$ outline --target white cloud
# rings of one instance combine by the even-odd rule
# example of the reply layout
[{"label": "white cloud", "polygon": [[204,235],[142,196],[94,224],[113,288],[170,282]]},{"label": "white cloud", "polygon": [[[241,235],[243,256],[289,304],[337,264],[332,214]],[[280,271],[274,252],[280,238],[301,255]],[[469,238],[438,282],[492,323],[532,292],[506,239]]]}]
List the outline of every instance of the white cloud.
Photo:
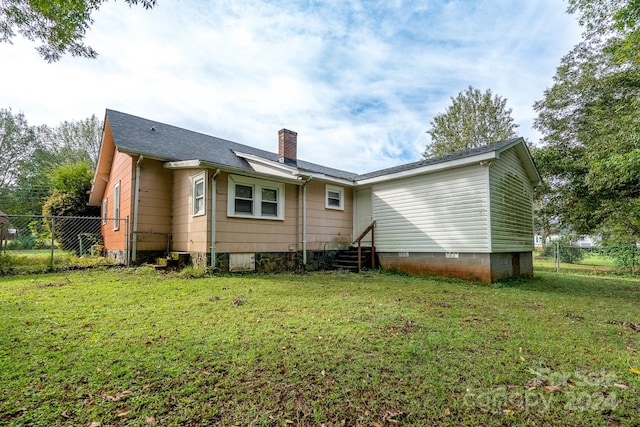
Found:
[{"label": "white cloud", "polygon": [[222,0],[206,2],[167,2],[149,11],[120,2],[104,3],[86,40],[101,54],[97,60],[66,58],[52,65],[41,60],[30,43],[16,38],[14,45],[0,44],[2,90],[0,107],[23,111],[30,123],[55,125],[61,121],[104,114],[104,108],[112,108],[273,151],[277,149],[277,132],[282,126],[299,132],[299,157],[341,169],[364,172],[418,159],[426,144],[429,121],[449,105],[450,98],[470,85],[505,97],[523,136],[535,141],[538,136],[531,128],[534,101],[541,98],[561,58],[578,41],[580,31],[573,17],[564,14],[564,4],[555,0],[516,3],[509,1],[376,2],[362,1],[297,2],[246,0]]}]

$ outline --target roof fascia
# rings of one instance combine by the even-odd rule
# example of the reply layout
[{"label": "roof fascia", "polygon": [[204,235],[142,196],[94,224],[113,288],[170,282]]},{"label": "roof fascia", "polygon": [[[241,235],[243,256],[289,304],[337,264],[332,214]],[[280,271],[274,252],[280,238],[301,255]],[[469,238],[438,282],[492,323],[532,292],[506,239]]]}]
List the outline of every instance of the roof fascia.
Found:
[{"label": "roof fascia", "polygon": [[352,186],[354,183],[350,180],[333,177],[323,174],[310,171],[278,162],[277,162],[258,156],[237,151],[233,152],[238,156],[244,158],[249,162],[254,161],[269,167],[287,172],[296,177],[305,178],[313,177],[315,179],[320,179],[339,184]]},{"label": "roof fascia", "polygon": [[287,165],[283,163],[273,161],[262,157],[233,150],[234,154],[239,157],[244,158],[249,161],[253,161],[270,167],[288,172],[292,175],[296,175],[298,172],[298,168]]},{"label": "roof fascia", "polygon": [[484,161],[496,159],[498,156],[496,151],[492,151],[490,152],[463,158],[425,166],[400,172],[392,173],[376,177],[359,180],[356,181],[356,186],[365,185],[388,181],[415,176],[458,167],[481,162]]},{"label": "roof fascia", "polygon": [[103,162],[108,161],[112,161],[115,155],[116,147],[114,141],[113,146],[113,150],[108,154],[109,158],[105,159],[106,153],[105,140],[107,132],[107,128],[110,124],[108,119],[108,115],[105,112],[105,117],[103,123],[102,135],[98,160],[96,166],[91,184],[91,188],[88,192],[89,195],[88,206],[101,206],[106,186],[107,180],[108,182],[110,170],[106,170],[103,166]]},{"label": "roof fascia", "polygon": [[272,181],[284,182],[296,185],[302,185],[303,183],[300,177],[297,176],[289,178],[283,176],[257,172],[239,168],[235,168],[210,162],[203,161],[196,159],[191,160],[172,162],[168,162],[164,163],[164,167],[168,169],[191,169],[195,168],[218,169],[230,173],[253,177],[259,179],[266,179]]},{"label": "roof fascia", "polygon": [[348,186],[354,186],[355,182],[351,180],[340,178],[330,176],[325,174],[313,172],[311,171],[301,170],[299,175],[305,179],[311,178],[318,179],[326,181],[337,184]]}]

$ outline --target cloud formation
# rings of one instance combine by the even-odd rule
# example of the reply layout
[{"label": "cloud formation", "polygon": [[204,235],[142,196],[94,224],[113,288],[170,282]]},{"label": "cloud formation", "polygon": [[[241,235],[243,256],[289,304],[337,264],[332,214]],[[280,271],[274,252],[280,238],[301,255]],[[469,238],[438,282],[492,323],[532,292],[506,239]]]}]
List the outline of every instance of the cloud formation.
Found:
[{"label": "cloud formation", "polygon": [[277,131],[284,127],[298,132],[299,158],[355,172],[365,172],[419,159],[426,144],[430,121],[450,104],[450,98],[470,85],[505,97],[522,136],[536,143],[539,135],[530,128],[534,118],[533,102],[542,97],[561,58],[579,40],[580,30],[574,18],[564,13],[565,5],[557,0],[541,0],[533,2],[449,0],[425,1],[304,1],[215,0],[205,1],[162,2],[149,12],[120,2],[105,2],[87,36],[87,42],[99,52],[98,60],[66,58],[52,65],[39,58],[31,43],[17,39],[14,45],[0,44],[1,70],[3,85],[0,106],[24,112],[30,123],[55,125],[61,121],[102,114],[107,107],[273,151],[277,150]]}]

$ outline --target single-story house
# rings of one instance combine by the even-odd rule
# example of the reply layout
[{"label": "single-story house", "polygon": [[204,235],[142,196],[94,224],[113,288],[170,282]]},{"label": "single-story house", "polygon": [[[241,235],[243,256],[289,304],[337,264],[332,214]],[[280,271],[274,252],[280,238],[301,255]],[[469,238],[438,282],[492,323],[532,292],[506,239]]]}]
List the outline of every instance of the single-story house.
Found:
[{"label": "single-story house", "polygon": [[[111,257],[139,262],[169,250],[188,253],[194,265],[206,265],[228,271],[259,270],[264,260],[284,265],[294,258],[309,268],[317,257],[327,252],[346,248],[373,223],[375,252],[382,268],[421,274],[436,274],[492,282],[505,277],[532,274],[533,226],[533,188],[541,179],[523,139],[517,138],[453,154],[363,174],[357,174],[297,159],[297,134],[284,128],[278,132],[278,153],[272,152],[107,109],[99,159],[88,204],[102,207],[104,248]],[[363,246],[372,245],[368,233],[362,241]],[[124,227],[120,218],[129,218]]]}]

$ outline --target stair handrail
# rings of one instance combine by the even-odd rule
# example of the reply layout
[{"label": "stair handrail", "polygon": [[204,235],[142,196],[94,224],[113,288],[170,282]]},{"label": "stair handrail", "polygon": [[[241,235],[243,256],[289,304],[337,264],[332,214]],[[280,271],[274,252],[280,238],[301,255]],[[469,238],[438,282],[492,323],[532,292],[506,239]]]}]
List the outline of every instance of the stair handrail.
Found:
[{"label": "stair handrail", "polygon": [[375,250],[374,229],[377,221],[373,220],[365,229],[352,243],[353,244],[358,243],[358,274],[361,269],[362,256],[361,251],[361,242],[368,233],[371,232],[371,255],[372,269],[375,268]]}]

